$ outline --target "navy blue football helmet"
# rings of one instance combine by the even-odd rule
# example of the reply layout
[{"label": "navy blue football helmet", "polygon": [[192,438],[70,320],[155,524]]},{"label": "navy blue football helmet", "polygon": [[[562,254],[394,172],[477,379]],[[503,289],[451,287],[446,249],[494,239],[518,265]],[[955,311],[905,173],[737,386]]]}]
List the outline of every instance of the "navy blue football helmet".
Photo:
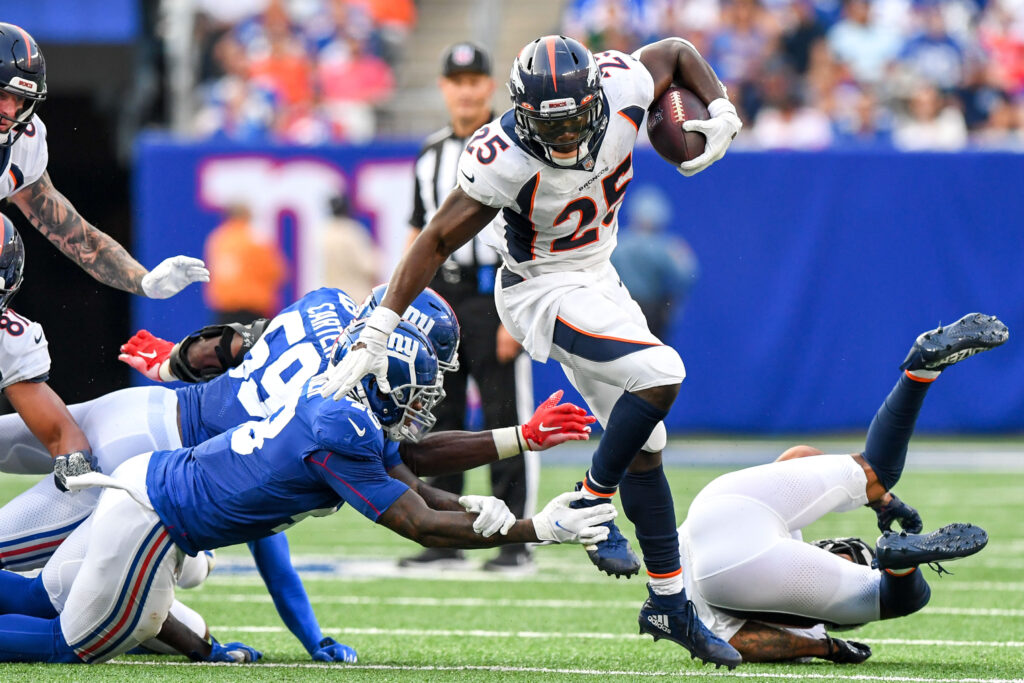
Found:
[{"label": "navy blue football helmet", "polygon": [[[401,318],[415,325],[431,342],[437,355],[440,372],[456,372],[459,367],[457,352],[461,337],[460,326],[454,311],[445,299],[428,286],[417,296]],[[356,314],[357,319],[365,319],[382,301],[387,290],[387,283],[374,287]]]},{"label": "navy blue football helmet", "polygon": [[21,28],[12,24],[0,22],[0,89],[23,98],[25,103],[14,118],[0,114],[0,120],[11,122],[11,128],[5,133],[0,133],[0,146],[10,146],[27,130],[37,104],[46,99],[45,61],[38,45],[32,37]]},{"label": "navy blue football helmet", "polygon": [[25,251],[21,237],[11,221],[7,216],[0,214],[0,256],[0,315],[6,310],[10,301],[22,285],[25,256]]},{"label": "navy blue football helmet", "polygon": [[[535,156],[556,167],[581,167],[589,171],[608,124],[608,114],[601,86],[601,73],[591,52],[576,40],[562,36],[549,35],[539,38],[525,46],[513,62],[508,86],[513,104],[517,134]],[[553,152],[565,154],[561,157],[553,156]]]},{"label": "navy blue football helmet", "polygon": [[[437,358],[432,345],[425,335],[411,323],[401,321],[389,338],[387,344],[388,369],[387,377],[392,390],[388,393],[381,392],[374,374],[367,374],[354,389],[355,395],[377,418],[390,440],[418,442],[437,421],[431,411],[443,395],[441,387]],[[332,365],[340,362],[358,338],[365,326],[365,321],[355,321],[343,332],[332,354]]]}]

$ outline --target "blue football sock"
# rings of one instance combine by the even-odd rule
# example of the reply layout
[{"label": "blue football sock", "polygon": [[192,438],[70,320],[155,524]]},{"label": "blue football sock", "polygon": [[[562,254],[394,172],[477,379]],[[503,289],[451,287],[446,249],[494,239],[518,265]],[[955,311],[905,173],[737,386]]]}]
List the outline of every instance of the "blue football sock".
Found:
[{"label": "blue football sock", "polygon": [[593,456],[589,475],[597,483],[605,487],[613,487],[619,484],[631,462],[650,436],[657,424],[667,416],[668,412],[660,409],[633,394],[625,392],[614,405],[597,448]]},{"label": "blue football sock", "polygon": [[629,520],[633,522],[637,539],[643,553],[643,559],[649,574],[656,576],[667,576],[678,572],[681,567],[677,530],[672,495],[661,464],[655,468],[641,473],[627,472],[623,478],[620,487],[623,510]]},{"label": "blue football sock", "polygon": [[880,618],[885,619],[895,618],[909,615],[923,608],[930,600],[930,588],[919,569],[916,569],[910,573],[902,576],[893,575],[886,571],[881,572],[879,600]]},{"label": "blue football sock", "polygon": [[862,456],[872,467],[880,482],[887,490],[891,490],[898,481],[903,471],[908,445],[925,396],[931,383],[912,379],[904,373],[879,409],[869,428]]},{"label": "blue football sock", "polygon": [[59,618],[44,619],[35,617],[14,614],[0,615],[0,662],[83,663],[66,641],[60,629]]},{"label": "blue football sock", "polygon": [[56,618],[58,614],[51,604],[49,597],[44,587],[41,574],[32,579],[6,570],[0,570],[0,614],[18,614],[50,619]]}]

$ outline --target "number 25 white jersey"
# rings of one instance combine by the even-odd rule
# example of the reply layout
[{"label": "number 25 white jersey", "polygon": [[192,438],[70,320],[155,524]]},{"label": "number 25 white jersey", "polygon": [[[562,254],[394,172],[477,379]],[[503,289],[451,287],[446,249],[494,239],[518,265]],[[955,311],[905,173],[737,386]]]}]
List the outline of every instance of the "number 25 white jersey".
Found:
[{"label": "number 25 white jersey", "polygon": [[643,117],[653,99],[654,83],[649,71],[633,56],[612,50],[594,55],[603,75],[601,80],[608,122],[591,170],[554,167],[531,154],[516,133],[512,109],[477,131],[468,143],[459,161],[458,186],[473,199],[501,210],[492,224],[506,268],[524,277],[568,270],[585,269],[608,260],[615,246],[618,223],[617,217],[626,189],[633,176],[632,152]]}]

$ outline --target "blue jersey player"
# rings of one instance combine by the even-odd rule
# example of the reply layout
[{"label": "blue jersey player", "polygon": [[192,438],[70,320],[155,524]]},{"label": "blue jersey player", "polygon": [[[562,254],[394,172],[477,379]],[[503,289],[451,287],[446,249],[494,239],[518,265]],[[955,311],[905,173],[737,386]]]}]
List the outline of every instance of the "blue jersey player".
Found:
[{"label": "blue jersey player", "polygon": [[247,422],[196,447],[142,454],[127,461],[110,476],[93,473],[67,479],[71,489],[96,483],[107,486],[89,524],[72,535],[88,535],[86,556],[72,585],[64,611],[54,618],[0,615],[0,661],[103,662],[155,635],[168,611],[174,592],[174,574],[184,554],[253,540],[283,529],[309,516],[330,514],[347,502],[368,518],[424,545],[474,547],[539,541],[593,543],[607,536],[606,522],[616,514],[610,505],[573,509],[568,504],[582,496],[579,492],[560,495],[531,520],[520,520],[487,538],[474,529],[476,514],[433,507],[417,492],[425,488],[385,445],[385,427],[426,425],[436,389],[437,360],[428,340],[408,323],[401,323],[388,341],[390,392],[384,393],[369,375],[355,394],[338,403],[319,397],[324,377],[316,376],[288,398],[267,418]]}]

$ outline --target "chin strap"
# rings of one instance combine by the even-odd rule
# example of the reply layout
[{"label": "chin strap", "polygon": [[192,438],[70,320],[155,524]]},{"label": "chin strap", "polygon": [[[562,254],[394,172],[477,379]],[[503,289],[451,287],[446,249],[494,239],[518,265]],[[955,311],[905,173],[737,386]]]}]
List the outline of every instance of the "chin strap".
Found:
[{"label": "chin strap", "polygon": [[[248,325],[236,323],[213,325],[205,327],[187,336],[180,342],[174,346],[169,357],[170,368],[175,377],[185,382],[196,383],[208,381],[239,365],[247,352],[251,349],[267,328],[269,320],[261,318]],[[217,337],[221,338],[214,350],[220,364],[201,368],[193,367],[188,360],[188,350],[196,342]],[[232,354],[231,348],[235,335],[241,336],[242,344],[237,353]]]}]

